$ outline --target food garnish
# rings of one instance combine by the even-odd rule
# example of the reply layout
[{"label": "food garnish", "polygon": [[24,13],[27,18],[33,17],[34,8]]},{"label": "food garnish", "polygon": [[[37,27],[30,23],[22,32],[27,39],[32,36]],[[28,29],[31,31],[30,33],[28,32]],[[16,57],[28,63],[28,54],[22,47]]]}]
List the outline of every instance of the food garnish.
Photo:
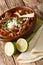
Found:
[{"label": "food garnish", "polygon": [[26,40],[22,38],[21,38],[17,40],[16,45],[17,48],[19,52],[25,52],[27,50],[28,46],[28,44]]},{"label": "food garnish", "polygon": [[16,45],[12,42],[7,42],[5,45],[5,52],[7,56],[11,56],[16,53],[17,49],[16,50]]}]

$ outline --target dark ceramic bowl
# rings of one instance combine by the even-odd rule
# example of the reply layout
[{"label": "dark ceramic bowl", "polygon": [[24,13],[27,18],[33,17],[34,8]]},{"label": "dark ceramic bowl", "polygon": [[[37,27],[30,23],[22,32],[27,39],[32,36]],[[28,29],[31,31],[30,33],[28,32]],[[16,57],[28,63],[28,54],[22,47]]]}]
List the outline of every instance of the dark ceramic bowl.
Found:
[{"label": "dark ceramic bowl", "polygon": [[[2,41],[13,41],[13,40],[16,40],[22,37],[22,38],[31,33],[35,26],[35,23],[36,23],[36,15],[35,12],[33,11],[33,9],[31,9],[30,7],[16,7],[16,8],[11,9],[5,12],[5,13],[0,16],[0,40],[2,40]],[[15,32],[13,31],[13,32],[11,31],[10,33],[9,31],[6,31],[6,29],[3,29],[3,27],[2,27],[2,23],[6,21],[7,22],[7,20],[9,20],[10,18],[17,17],[19,18],[18,16],[14,14],[17,11],[18,12],[20,10],[22,11],[22,13],[20,13],[22,16],[23,14],[30,13],[34,12],[34,17],[33,18],[28,18],[28,22],[27,21],[24,21],[23,26],[22,26],[22,24],[21,25],[22,27],[20,31],[19,30]],[[23,26],[26,28],[23,28]],[[27,24],[25,25],[25,23]],[[23,30],[23,29],[25,29]],[[27,22],[27,23],[26,23]]]}]

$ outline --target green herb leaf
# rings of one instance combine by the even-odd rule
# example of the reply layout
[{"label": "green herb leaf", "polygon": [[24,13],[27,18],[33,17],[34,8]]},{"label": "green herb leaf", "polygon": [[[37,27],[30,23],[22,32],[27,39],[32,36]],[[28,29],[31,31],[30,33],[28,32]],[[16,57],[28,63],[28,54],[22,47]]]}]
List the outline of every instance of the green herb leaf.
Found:
[{"label": "green herb leaf", "polygon": [[23,23],[22,22],[19,18],[17,21],[17,24]]},{"label": "green herb leaf", "polygon": [[3,23],[3,28],[6,28],[7,26],[7,22],[5,23]]},{"label": "green herb leaf", "polygon": [[3,28],[6,28],[8,23],[12,22],[10,21],[12,20],[8,20],[8,21],[3,23]]}]

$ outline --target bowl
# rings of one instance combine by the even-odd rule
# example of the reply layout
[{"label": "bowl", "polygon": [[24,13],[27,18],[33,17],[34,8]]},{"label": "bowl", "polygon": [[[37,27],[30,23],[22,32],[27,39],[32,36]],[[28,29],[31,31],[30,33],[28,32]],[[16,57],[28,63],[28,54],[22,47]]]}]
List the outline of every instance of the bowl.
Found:
[{"label": "bowl", "polygon": [[[22,38],[28,35],[32,32],[35,26],[36,23],[36,15],[33,9],[29,7],[15,7],[15,8],[13,8],[3,13],[2,15],[0,16],[0,40],[2,40],[2,41],[13,41],[13,40],[16,40],[22,37]],[[28,14],[33,14],[34,13],[34,16],[32,17],[32,15],[28,17]],[[27,17],[23,15],[27,15]],[[19,15],[22,17],[19,17]],[[18,13],[20,14],[18,15]],[[14,22],[12,23],[12,21]],[[23,16],[24,16],[24,17]],[[9,21],[9,22],[8,21]],[[10,23],[10,24],[9,24]],[[13,24],[14,23],[14,24]]]}]

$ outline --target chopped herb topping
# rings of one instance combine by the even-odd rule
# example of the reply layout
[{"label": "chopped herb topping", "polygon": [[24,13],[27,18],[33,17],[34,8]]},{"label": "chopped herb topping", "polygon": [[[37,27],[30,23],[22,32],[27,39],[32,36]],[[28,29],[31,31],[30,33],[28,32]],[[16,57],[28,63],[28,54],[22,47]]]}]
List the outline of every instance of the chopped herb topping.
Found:
[{"label": "chopped herb topping", "polygon": [[2,26],[4,27],[2,28],[5,28],[7,27],[7,22],[6,22],[5,23],[4,22]]},{"label": "chopped herb topping", "polygon": [[14,29],[16,25],[17,26],[20,27],[20,25],[22,22],[22,20],[17,18],[12,18],[14,19],[10,19],[6,22],[5,22],[2,24],[3,28]]},{"label": "chopped herb topping", "polygon": [[19,18],[17,21],[17,24],[21,24],[22,22]]},{"label": "chopped herb topping", "polygon": [[7,20],[9,21],[3,23],[2,27],[5,28],[7,27],[7,24],[11,22],[11,20]]}]

